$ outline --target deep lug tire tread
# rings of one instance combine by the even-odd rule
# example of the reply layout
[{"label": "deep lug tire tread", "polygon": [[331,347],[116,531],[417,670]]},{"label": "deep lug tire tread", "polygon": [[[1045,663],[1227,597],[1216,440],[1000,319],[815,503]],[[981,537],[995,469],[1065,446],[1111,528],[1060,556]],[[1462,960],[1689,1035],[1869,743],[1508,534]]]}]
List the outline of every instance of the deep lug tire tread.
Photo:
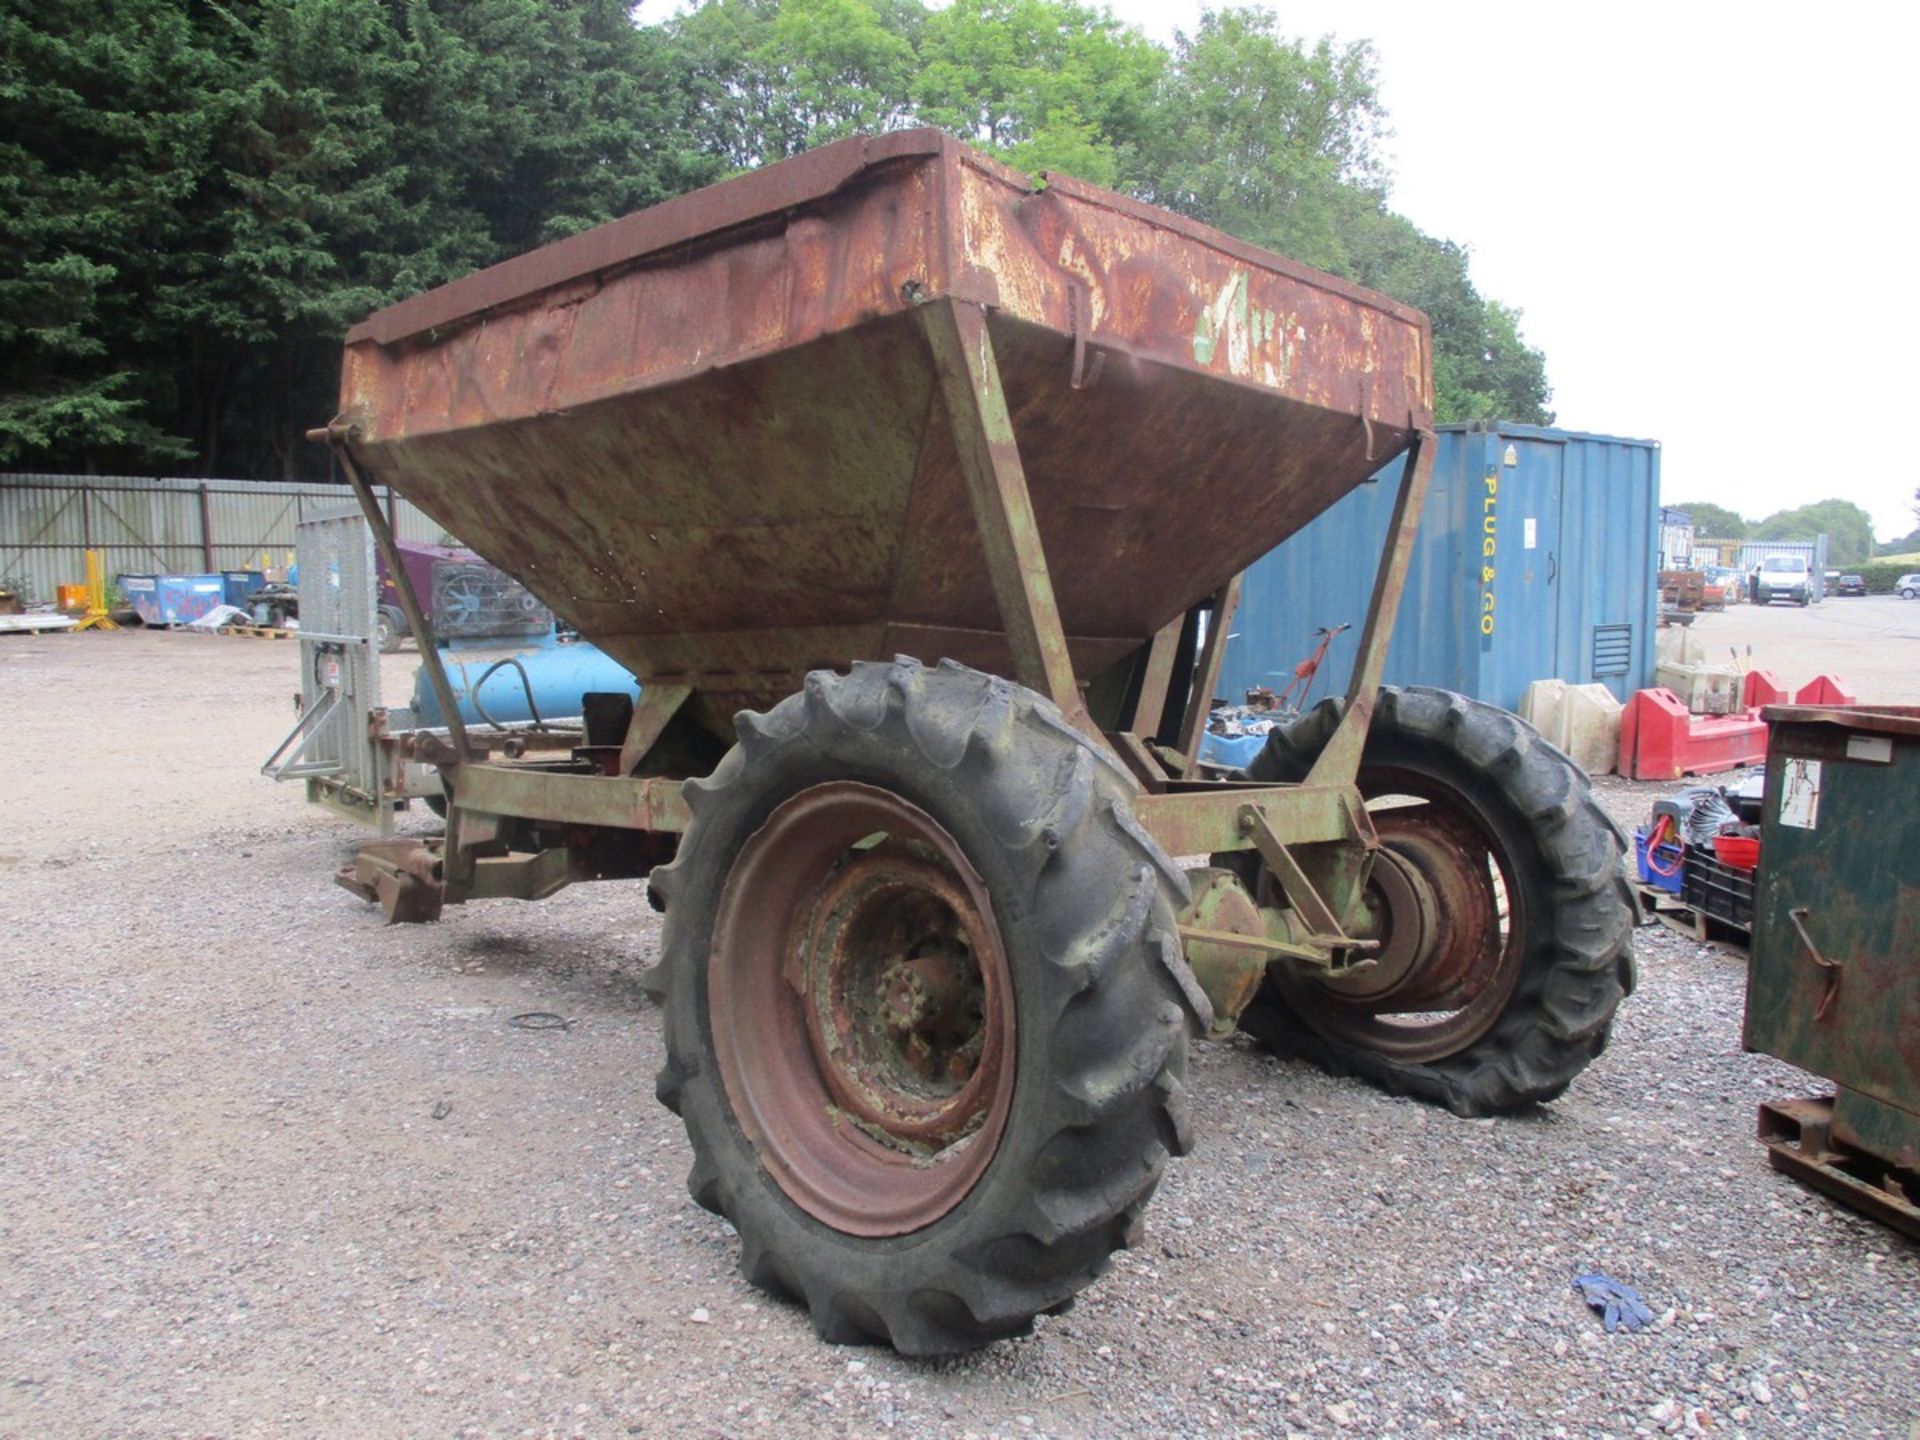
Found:
[{"label": "deep lug tire tread", "polygon": [[[1384,687],[1378,696],[1365,759],[1450,768],[1526,837],[1532,854],[1510,857],[1526,889],[1532,934],[1515,992],[1487,1035],[1451,1057],[1408,1064],[1321,1034],[1296,1013],[1270,979],[1240,1019],[1241,1028],[1276,1050],[1475,1117],[1514,1112],[1559,1096],[1608,1043],[1615,1011],[1636,982],[1631,947],[1633,904],[1622,864],[1624,841],[1575,764],[1522,720],[1498,708],[1430,687]],[[1277,727],[1247,773],[1258,781],[1302,780],[1340,720],[1341,702],[1328,699],[1289,726]]]},{"label": "deep lug tire tread", "polygon": [[[1039,696],[1001,679],[945,662],[935,669],[904,659],[809,675],[801,691],[765,713],[738,717],[738,742],[709,777],[684,786],[693,819],[673,864],[652,872],[651,892],[666,908],[662,967],[667,1055],[656,1092],[685,1121],[694,1153],[689,1185],[696,1200],[730,1219],[742,1237],[742,1272],[753,1285],[803,1302],[820,1336],[835,1343],[885,1342],[910,1355],[950,1354],[1031,1330],[1035,1315],[1058,1310],[1108,1267],[1110,1253],[1139,1239],[1142,1212],[1168,1161],[1192,1144],[1183,1078],[1188,1037],[1205,1029],[1174,936],[1174,912],[1188,900],[1185,879],[1131,819],[1132,782]],[[1013,1107],[995,1160],[972,1191],[941,1219],[910,1235],[867,1241],[839,1234],[796,1207],[765,1174],[733,1118],[712,1053],[706,1015],[706,964],[717,903],[737,850],[786,796],[829,778],[887,786],[946,824],[990,883],[1013,965],[1019,1032]]]}]

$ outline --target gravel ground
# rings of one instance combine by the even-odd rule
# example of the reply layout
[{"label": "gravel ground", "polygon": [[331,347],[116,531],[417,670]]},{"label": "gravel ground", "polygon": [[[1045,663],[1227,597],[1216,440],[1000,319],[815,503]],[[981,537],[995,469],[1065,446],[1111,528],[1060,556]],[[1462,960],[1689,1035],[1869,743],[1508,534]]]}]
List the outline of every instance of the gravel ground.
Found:
[{"label": "gravel ground", "polygon": [[[1817,1092],[1816,1079],[1740,1048],[1744,961],[1657,928],[1640,932],[1641,990],[1623,1009],[1612,1046],[1563,1100],[1520,1120],[1468,1122],[1231,1042],[1198,1047],[1192,1073],[1202,1144],[1161,1187],[1144,1245],[1035,1336],[942,1364],[820,1345],[800,1311],[756,1294],[737,1275],[732,1232],[687,1198],[684,1133],[650,1095],[661,1049],[658,1013],[636,983],[660,933],[637,884],[583,885],[538,905],[475,904],[434,926],[390,929],[327,878],[358,837],[253,772],[290,722],[291,646],[138,633],[11,640],[0,646],[0,707],[9,736],[0,839],[0,1435],[1037,1435],[1336,1434],[1920,1436],[1920,1248],[1771,1172],[1753,1135],[1756,1102]],[[1568,1287],[1589,1266],[1639,1286],[1660,1317],[1650,1334],[1608,1337]],[[1635,821],[1659,788],[1605,780],[1600,791],[1616,817]],[[515,1029],[509,1017],[536,1010],[565,1016],[565,1030]]]}]

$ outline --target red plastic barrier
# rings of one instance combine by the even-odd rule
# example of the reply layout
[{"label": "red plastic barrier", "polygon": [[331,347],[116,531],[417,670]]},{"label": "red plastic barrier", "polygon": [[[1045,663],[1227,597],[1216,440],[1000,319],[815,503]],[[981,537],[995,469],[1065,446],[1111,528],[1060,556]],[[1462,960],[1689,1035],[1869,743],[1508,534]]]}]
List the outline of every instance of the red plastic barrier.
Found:
[{"label": "red plastic barrier", "polygon": [[1838,676],[1821,675],[1791,695],[1771,671],[1751,670],[1743,681],[1744,712],[1723,717],[1691,715],[1677,695],[1665,688],[1639,690],[1628,700],[1622,715],[1617,772],[1634,779],[1675,779],[1684,775],[1718,773],[1765,761],[1768,727],[1760,717],[1761,708],[1774,705],[1847,706],[1858,704],[1856,693]]},{"label": "red plastic barrier", "polygon": [[1790,693],[1773,672],[1766,670],[1755,670],[1748,673],[1743,684],[1743,707],[1751,712],[1768,705],[1782,705],[1790,702]]},{"label": "red plastic barrier", "polygon": [[1683,775],[1716,773],[1758,763],[1765,758],[1768,726],[1751,712],[1727,717],[1691,716],[1683,702],[1671,690],[1656,688],[1635,692],[1623,710],[1618,766],[1622,773],[1634,779],[1675,780]]},{"label": "red plastic barrier", "polygon": [[1857,695],[1839,676],[1820,675],[1794,695],[1794,703],[1805,706],[1852,706],[1858,703]]}]

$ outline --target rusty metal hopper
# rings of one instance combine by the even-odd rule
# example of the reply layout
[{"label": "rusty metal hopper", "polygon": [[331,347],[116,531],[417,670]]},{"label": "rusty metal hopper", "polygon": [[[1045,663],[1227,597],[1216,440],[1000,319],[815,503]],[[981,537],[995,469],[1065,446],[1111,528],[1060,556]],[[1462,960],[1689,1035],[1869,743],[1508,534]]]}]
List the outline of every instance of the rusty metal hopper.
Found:
[{"label": "rusty metal hopper", "polygon": [[1122,656],[1361,483],[1430,419],[1429,333],[1422,314],[1166,212],[1060,176],[1037,183],[933,131],[846,141],[622,219],[376,313],[348,335],[341,399],[359,460],[645,679],[684,675],[707,697],[782,695],[805,669],[903,652],[1006,671],[1008,652],[922,312],[951,301],[983,304],[1075,671],[1086,678]]}]

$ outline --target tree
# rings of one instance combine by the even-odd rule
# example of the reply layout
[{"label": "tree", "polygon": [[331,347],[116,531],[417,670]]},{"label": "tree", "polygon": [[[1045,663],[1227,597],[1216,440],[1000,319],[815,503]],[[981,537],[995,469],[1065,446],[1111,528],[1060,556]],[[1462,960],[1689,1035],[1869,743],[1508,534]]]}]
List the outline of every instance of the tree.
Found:
[{"label": "tree", "polygon": [[846,135],[898,128],[907,118],[916,63],[914,43],[927,18],[917,0],[709,0],[705,5],[665,26],[672,63],[684,68],[702,102],[695,126],[706,148],[732,169],[746,169],[785,158]]},{"label": "tree", "polygon": [[327,463],[301,434],[333,412],[342,332],[371,309],[709,181],[853,133],[933,122],[1029,171],[1056,169],[1127,190],[1414,303],[1432,316],[1438,418],[1551,420],[1544,358],[1522,338],[1519,312],[1482,297],[1470,281],[1466,249],[1424,234],[1388,207],[1379,145],[1386,123],[1367,44],[1289,39],[1267,9],[1210,13],[1169,52],[1084,0],[713,0],[661,26],[637,27],[629,0],[149,0],[0,0],[0,464],[289,476]]},{"label": "tree", "polygon": [[1696,535],[1719,539],[1747,539],[1749,529],[1748,522],[1732,510],[1707,502],[1681,502],[1671,507],[1685,512],[1691,517]]},{"label": "tree", "polygon": [[157,0],[91,5],[0,2],[0,252],[0,462],[66,467],[186,465],[203,473],[290,474],[326,464],[300,435],[334,411],[342,332],[370,310],[551,239],[661,200],[717,175],[722,164],[690,136],[699,97],[664,35],[635,27],[627,0],[245,0],[193,7]]},{"label": "tree", "polygon": [[1419,308],[1429,316],[1433,329],[1436,418],[1442,423],[1493,419],[1547,425],[1554,421],[1543,353],[1526,344],[1519,330],[1520,312],[1482,298],[1469,275],[1469,255],[1463,247],[1428,235],[1386,207],[1380,196],[1355,196],[1349,203],[1349,217],[1343,226],[1349,252],[1347,273],[1362,283]]},{"label": "tree", "polygon": [[1425,311],[1433,322],[1436,417],[1443,422],[1493,418],[1548,425],[1553,421],[1544,356],[1521,337],[1518,311],[1484,299],[1470,281],[1466,249],[1425,234],[1388,207],[1381,143],[1389,131],[1377,88],[1373,51],[1364,41],[1341,44],[1327,36],[1311,44],[1283,36],[1273,11],[1254,8],[1204,13],[1196,33],[1180,35],[1146,142],[1142,195],[1243,238],[1378,289]]},{"label": "tree", "polygon": [[1906,555],[1920,552],[1920,528],[1916,528],[1903,537],[1881,541],[1876,544],[1876,554],[1893,555]]},{"label": "tree", "polygon": [[224,106],[221,57],[180,7],[157,0],[109,5],[7,0],[0,7],[0,256],[0,464],[57,463],[74,468],[161,464],[185,458],[190,448],[160,415],[171,397],[167,366],[154,364],[147,342],[164,320],[156,313],[187,229],[184,207],[194,197]]},{"label": "tree", "polygon": [[1834,565],[1856,564],[1869,559],[1873,552],[1871,517],[1858,504],[1838,499],[1829,499],[1772,514],[1753,528],[1752,538],[1759,540],[1807,540],[1823,533],[1829,537],[1828,562]]},{"label": "tree", "polygon": [[1256,8],[1204,13],[1196,33],[1176,35],[1173,65],[1160,100],[1145,188],[1148,198],[1206,221],[1243,238],[1324,268],[1346,271],[1350,261],[1344,223],[1354,212],[1352,191],[1376,196],[1386,174],[1377,148],[1387,129],[1376,86],[1373,53],[1365,41],[1339,46],[1329,37],[1312,45],[1282,37],[1273,11]]},{"label": "tree", "polygon": [[1115,185],[1133,177],[1138,149],[1156,114],[1156,93],[1167,55],[1138,31],[1077,0],[956,0],[928,16],[921,41],[914,99],[919,120],[946,129],[1026,170],[1060,169],[1096,184]]}]

